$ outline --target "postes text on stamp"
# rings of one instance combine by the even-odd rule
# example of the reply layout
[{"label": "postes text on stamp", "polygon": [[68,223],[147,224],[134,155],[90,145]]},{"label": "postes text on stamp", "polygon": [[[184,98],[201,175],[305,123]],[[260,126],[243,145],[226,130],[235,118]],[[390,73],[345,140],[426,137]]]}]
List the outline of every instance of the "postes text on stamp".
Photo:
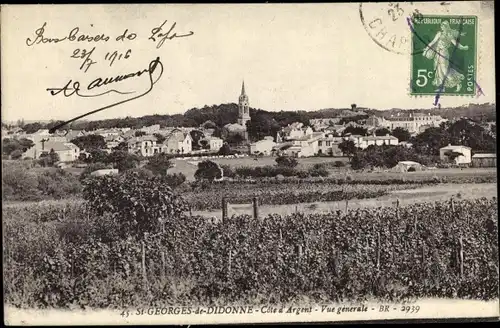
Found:
[{"label": "postes text on stamp", "polygon": [[412,20],[412,49],[423,49],[422,53],[411,56],[411,68],[410,89],[412,95],[447,95],[474,96],[478,89],[476,81],[477,69],[477,16],[468,16],[426,15]]}]

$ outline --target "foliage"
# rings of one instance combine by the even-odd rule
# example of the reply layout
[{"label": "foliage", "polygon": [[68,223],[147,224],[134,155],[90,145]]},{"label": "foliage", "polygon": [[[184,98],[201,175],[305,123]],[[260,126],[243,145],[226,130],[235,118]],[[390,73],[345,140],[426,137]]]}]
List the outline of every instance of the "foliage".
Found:
[{"label": "foliage", "polygon": [[148,163],[145,167],[146,169],[150,170],[153,174],[158,175],[166,175],[168,170],[169,169],[173,167],[173,163],[171,162],[172,156],[165,153],[158,153],[150,157]]},{"label": "foliage", "polygon": [[108,214],[113,216],[119,222],[120,236],[142,236],[146,232],[154,233],[160,231],[164,224],[170,224],[180,217],[187,208],[182,198],[174,194],[165,177],[157,176],[149,178],[139,177],[138,172],[127,172],[120,175],[111,176],[93,177],[84,180],[83,198],[88,201],[90,210],[97,216]]},{"label": "foliage", "polygon": [[280,156],[276,158],[276,164],[280,167],[294,168],[298,165],[298,161],[295,158],[287,156]]},{"label": "foliage", "polygon": [[174,173],[172,174],[168,174],[165,176],[165,180],[166,184],[173,188],[179,187],[181,185],[186,181],[186,176],[182,173]]},{"label": "foliage", "polygon": [[440,148],[447,146],[449,144],[467,146],[478,152],[496,152],[496,139],[486,130],[478,124],[466,119],[460,119],[455,122],[442,124],[440,127],[431,127],[410,140],[414,148],[420,153],[425,154],[429,154],[438,156]]},{"label": "foliage", "polygon": [[159,133],[155,133],[153,134],[156,138],[157,144],[163,144],[163,143],[166,139],[167,138],[163,135]]},{"label": "foliage", "polygon": [[92,149],[102,149],[106,148],[106,144],[104,136],[93,134],[83,136],[77,137],[71,140],[71,143],[75,144],[77,146],[82,150],[90,151]]},{"label": "foliage", "polygon": [[413,161],[425,165],[429,165],[439,161],[440,160],[436,157],[420,154],[415,149],[402,146],[389,146],[385,145],[381,146],[374,146],[372,145],[362,151],[358,151],[351,160],[351,167],[356,170],[378,167],[383,168],[391,168],[401,161]]},{"label": "foliage", "polygon": [[366,136],[367,134],[368,133],[366,128],[359,126],[348,126],[342,133],[343,137],[344,136],[349,134],[356,135]]},{"label": "foliage", "polygon": [[137,131],[135,131],[134,136],[136,137],[140,137],[146,135],[147,133],[143,131],[139,130]]},{"label": "foliage", "polygon": [[21,152],[21,155],[26,151],[33,146],[34,146],[34,144],[31,140],[24,138],[19,139],[8,138],[4,138],[2,141],[2,154],[5,155],[9,156],[10,155],[14,160],[16,156],[17,157],[21,157],[17,155]]},{"label": "foliage", "polygon": [[231,149],[231,148],[228,143],[225,142],[219,150],[218,153],[218,155],[224,155],[222,156],[232,155],[234,153]]},{"label": "foliage", "polygon": [[398,128],[393,129],[392,134],[394,137],[398,138],[398,141],[401,142],[405,142],[410,140],[411,136],[410,132],[406,129],[401,127],[396,127]]},{"label": "foliage", "polygon": [[47,196],[52,199],[59,199],[66,198],[72,195],[78,195],[81,191],[82,187],[77,177],[72,174],[61,169],[57,169],[53,170],[44,170],[38,177],[38,188],[43,196]]},{"label": "foliage", "polygon": [[221,167],[216,163],[212,161],[208,160],[206,160],[199,163],[198,164],[198,168],[194,175],[196,180],[205,180],[212,181],[216,179],[221,179],[223,174]]},{"label": "foliage", "polygon": [[55,165],[60,159],[58,153],[55,152],[52,148],[49,153],[45,151],[40,154],[38,162],[41,166],[46,167],[51,167]]},{"label": "foliage", "polygon": [[201,142],[205,136],[203,132],[199,130],[192,130],[189,132],[192,139],[192,149],[194,150],[198,150],[202,148],[204,148]]},{"label": "foliage", "polygon": [[357,150],[357,148],[355,145],[354,141],[350,140],[343,140],[338,146],[339,148],[345,156],[349,156],[350,157],[356,154]]},{"label": "foliage", "polygon": [[128,151],[114,150],[107,156],[105,163],[113,164],[113,166],[121,172],[124,171],[135,168],[137,167],[140,161],[139,157],[137,155],[129,153]]},{"label": "foliage", "polygon": [[383,136],[390,135],[391,133],[391,131],[389,129],[385,128],[379,128],[375,130],[375,135],[378,136]]},{"label": "foliage", "polygon": [[[117,308],[171,304],[214,305],[223,300],[225,305],[258,302],[259,296],[264,296],[266,304],[283,304],[307,298],[312,302],[364,302],[368,300],[402,302],[416,298],[443,298],[489,300],[498,299],[498,222],[496,218],[498,206],[496,199],[456,200],[453,206],[448,202],[423,203],[399,208],[377,208],[314,214],[271,215],[256,221],[249,216],[235,216],[221,223],[194,216],[188,220],[180,219],[160,236],[144,238],[148,284],[143,284],[140,268],[141,246],[131,237],[120,238],[116,233],[121,224],[109,216],[98,217],[88,216],[85,210],[70,210],[61,222],[35,222],[25,219],[23,213],[15,209],[7,210],[4,229],[4,281],[5,303],[19,307],[54,308]],[[464,253],[463,274],[460,273],[459,240],[462,240]],[[165,277],[161,275],[163,265]]]}]

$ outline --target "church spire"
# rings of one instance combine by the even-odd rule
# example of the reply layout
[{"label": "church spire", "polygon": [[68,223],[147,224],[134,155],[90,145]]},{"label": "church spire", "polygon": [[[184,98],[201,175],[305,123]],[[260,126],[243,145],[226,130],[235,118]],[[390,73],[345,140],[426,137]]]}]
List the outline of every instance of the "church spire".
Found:
[{"label": "church spire", "polygon": [[245,92],[245,88],[244,81],[243,79],[242,86],[241,95],[246,95]]}]

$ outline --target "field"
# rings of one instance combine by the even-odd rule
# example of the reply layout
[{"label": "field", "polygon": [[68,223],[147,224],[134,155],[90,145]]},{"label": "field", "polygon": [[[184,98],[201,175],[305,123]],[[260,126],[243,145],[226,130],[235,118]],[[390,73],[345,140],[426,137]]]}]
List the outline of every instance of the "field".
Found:
[{"label": "field", "polygon": [[[93,217],[84,208],[73,216],[53,217],[53,221],[37,222],[24,216],[5,216],[5,234],[4,261],[5,300],[8,304],[23,308],[120,308],[140,306],[239,304],[282,304],[306,298],[314,302],[363,301],[369,299],[384,301],[399,301],[426,297],[489,300],[498,298],[497,201],[484,199],[423,203],[398,207],[359,209],[345,213],[270,215],[258,221],[248,216],[235,216],[224,222],[214,222],[198,216],[170,221],[164,232],[143,238],[116,238],[112,221],[105,217]],[[129,210],[116,213],[127,218]]]},{"label": "field", "polygon": [[[241,166],[247,166],[251,167],[271,165],[276,165],[275,161],[276,157],[261,157],[254,159],[254,157],[245,157],[241,158],[222,158],[210,159],[220,165],[229,165],[233,168]],[[175,159],[173,162],[176,166],[168,171],[171,173],[182,173],[186,175],[187,180],[194,180],[194,174],[197,168],[197,164],[195,164],[201,160],[194,160],[190,158],[186,158],[182,159]],[[344,157],[311,157],[309,158],[298,158],[299,167],[304,168],[312,167],[314,164],[321,163],[326,163],[340,161],[344,163],[348,163],[348,158]]]},{"label": "field", "polygon": [[[203,185],[184,184],[174,190],[182,196],[190,210],[172,213],[176,203],[168,203],[169,196],[161,195],[166,186],[157,181],[123,176],[109,177],[90,193],[93,202],[86,203],[81,197],[39,202],[11,202],[3,206],[5,303],[19,308],[96,309],[141,306],[239,304],[285,304],[306,299],[312,302],[333,302],[375,300],[388,302],[420,298],[451,298],[489,300],[498,298],[498,234],[496,169],[450,169],[408,173],[378,172],[352,172],[345,169],[333,169],[329,178],[270,178],[257,181],[230,181]],[[255,195],[259,197],[259,220],[252,219],[249,206],[234,204],[250,202]],[[228,219],[221,221],[222,197],[233,197]],[[233,160],[230,165],[248,165],[252,160]],[[153,228],[158,220],[166,222],[162,229]],[[300,162],[304,166],[313,165],[316,158]],[[127,228],[131,222],[140,222],[140,226]],[[151,232],[143,235],[137,227]]]}]

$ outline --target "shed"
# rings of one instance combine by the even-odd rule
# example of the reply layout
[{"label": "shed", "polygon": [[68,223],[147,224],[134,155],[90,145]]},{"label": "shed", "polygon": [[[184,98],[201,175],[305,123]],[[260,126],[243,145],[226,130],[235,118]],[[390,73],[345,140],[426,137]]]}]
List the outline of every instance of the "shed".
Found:
[{"label": "shed", "polygon": [[481,154],[476,154],[472,156],[472,166],[475,167],[496,167],[496,154],[494,153],[479,153]]}]

